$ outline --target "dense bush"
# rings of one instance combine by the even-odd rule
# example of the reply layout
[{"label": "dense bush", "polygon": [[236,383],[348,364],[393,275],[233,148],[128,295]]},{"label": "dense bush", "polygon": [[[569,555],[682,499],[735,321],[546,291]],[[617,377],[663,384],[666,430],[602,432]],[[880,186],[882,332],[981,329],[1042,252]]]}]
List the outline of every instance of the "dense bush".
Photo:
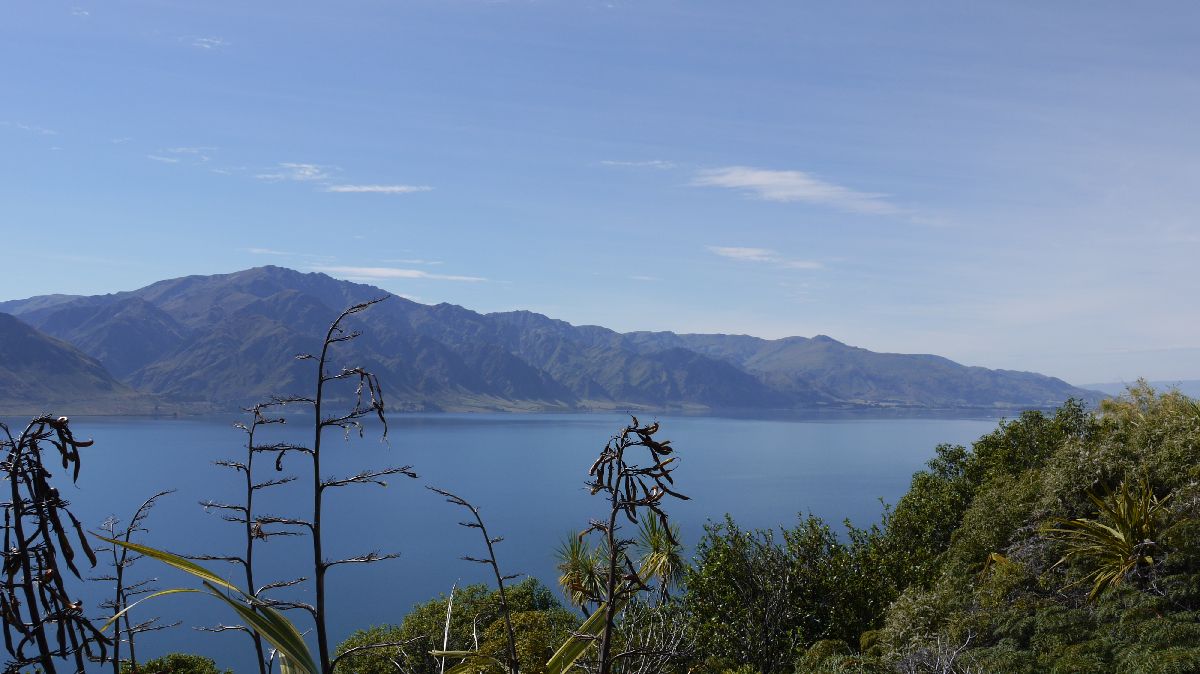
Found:
[{"label": "dense bush", "polygon": [[810,517],[781,532],[742,530],[730,519],[708,527],[688,574],[686,599],[704,671],[807,672],[1192,672],[1200,667],[1200,405],[1176,392],[1160,394],[1139,386],[1093,413],[1071,402],[1051,414],[1032,411],[1006,422],[968,447],[943,445],[877,529],[853,529],[840,539],[819,519]]},{"label": "dense bush", "polygon": [[[405,642],[404,646],[375,649],[347,657],[339,667],[360,674],[394,674],[397,670],[396,662],[411,674],[433,674],[439,671],[439,661],[428,654],[431,650],[442,649],[449,596],[443,596],[415,606],[399,625],[383,625],[357,631],[338,646],[336,653],[341,654],[353,647],[390,642]],[[551,591],[535,579],[531,578],[507,588],[508,602],[517,632],[521,671],[533,674],[544,671],[546,660],[580,623],[576,614],[562,607]],[[482,583],[457,589],[454,594],[448,643],[449,649],[474,649],[477,641],[482,654],[501,656],[506,648],[499,594]]]},{"label": "dense bush", "polygon": [[892,596],[892,581],[882,573],[881,533],[878,529],[862,530],[848,526],[847,541],[843,541],[820,519],[809,515],[792,528],[781,529],[778,538],[772,530],[742,530],[730,517],[720,524],[709,524],[695,554],[695,564],[687,575],[685,600],[694,624],[698,649],[713,663],[729,666],[749,664],[764,674],[792,671],[796,659],[816,642],[838,642],[857,646],[863,629],[872,626]]},{"label": "dense bush", "polygon": [[[889,609],[881,636],[883,660],[904,668],[937,649],[956,651],[959,666],[985,671],[1026,672],[1059,671],[1120,672],[1194,671],[1200,660],[1198,557],[1194,523],[1200,501],[1200,407],[1177,392],[1158,395],[1141,386],[1119,400],[1106,402],[1098,414],[1088,414],[1070,404],[1051,417],[1031,412],[1001,427],[958,456],[951,480],[962,515],[940,551],[935,544],[914,554],[930,561],[924,572]],[[1095,549],[1089,554],[1073,554],[1068,541],[1048,530],[1069,521],[1101,521],[1100,502],[1133,483],[1144,484],[1148,498],[1168,498],[1160,540],[1142,540],[1129,548],[1153,561],[1129,565],[1110,590],[1089,598],[1100,556],[1113,552]],[[943,513],[910,500],[911,492],[897,507],[909,521],[939,520]],[[889,529],[889,538],[901,532]]]},{"label": "dense bush", "polygon": [[126,663],[121,670],[123,674],[136,672],[140,674],[232,674],[232,670],[221,671],[212,659],[197,655],[181,653],[171,653],[162,657],[139,664],[135,669]]}]

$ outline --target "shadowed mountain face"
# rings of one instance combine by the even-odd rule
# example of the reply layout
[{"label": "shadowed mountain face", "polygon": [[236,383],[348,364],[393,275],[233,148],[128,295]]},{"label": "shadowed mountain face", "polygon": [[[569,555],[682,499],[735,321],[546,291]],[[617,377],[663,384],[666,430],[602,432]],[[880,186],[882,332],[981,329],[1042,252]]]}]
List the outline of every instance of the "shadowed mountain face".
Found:
[{"label": "shadowed mountain face", "polygon": [[153,403],[110,375],[99,362],[66,343],[48,336],[8,314],[0,313],[0,414],[40,412],[65,413],[80,413],[117,411],[133,413],[153,411]]},{"label": "shadowed mountain face", "polygon": [[[882,405],[939,408],[1010,408],[1056,405],[1073,396],[1095,401],[1096,395],[1043,375],[967,367],[936,356],[873,353],[825,337],[767,340],[741,335],[679,335],[672,333],[619,333],[597,326],[577,326],[529,312],[481,314],[450,304],[429,306],[394,297],[353,318],[363,337],[337,349],[333,365],[362,365],[379,373],[393,408],[450,410],[655,408],[701,411],[784,411],[822,406]],[[276,394],[303,393],[311,390],[312,362],[295,360],[295,355],[315,349],[330,321],[346,306],[387,294],[374,287],[276,267],[262,267],[231,274],[170,279],[133,291],[93,297],[51,296],[0,303],[0,309],[96,358],[108,372],[132,386],[170,401],[224,405],[245,404]],[[11,365],[6,354],[0,366]]]}]

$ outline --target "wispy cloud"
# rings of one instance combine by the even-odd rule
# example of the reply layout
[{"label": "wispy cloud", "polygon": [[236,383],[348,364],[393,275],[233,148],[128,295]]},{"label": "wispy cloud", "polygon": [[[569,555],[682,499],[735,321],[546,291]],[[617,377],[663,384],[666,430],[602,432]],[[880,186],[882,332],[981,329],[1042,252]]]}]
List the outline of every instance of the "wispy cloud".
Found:
[{"label": "wispy cloud", "polygon": [[331,275],[361,280],[419,279],[467,282],[484,282],[488,280],[482,277],[439,274],[430,273],[422,270],[386,267],[330,266],[315,266],[313,270]]},{"label": "wispy cloud", "polygon": [[181,147],[177,147],[165,148],[165,152],[176,154],[181,154],[198,155],[202,156],[215,150],[215,147],[207,146],[183,146]]},{"label": "wispy cloud", "polygon": [[287,181],[294,181],[307,182],[327,180],[331,177],[329,171],[337,168],[310,163],[281,162],[277,164],[274,172],[257,174],[255,177],[261,180],[276,182]]},{"label": "wispy cloud", "polygon": [[239,252],[254,255],[277,257],[285,257],[306,260],[308,264],[329,264],[337,261],[336,257],[331,255],[307,253],[264,247],[245,247],[235,249]]},{"label": "wispy cloud", "polygon": [[399,264],[432,265],[440,265],[444,263],[439,260],[413,259],[394,259],[384,260],[385,262],[389,262]]},{"label": "wispy cloud", "polygon": [[887,214],[896,213],[900,210],[881,194],[862,192],[824,181],[808,173],[794,170],[773,170],[742,166],[732,166],[700,171],[691,183],[696,186],[717,187],[738,190],[762,200],[782,202],[801,202],[822,205],[853,212],[873,214]]},{"label": "wispy cloud", "polygon": [[768,249],[748,247],[728,247],[708,246],[709,251],[721,256],[742,261],[761,262],[767,262],[776,259],[774,252]]},{"label": "wispy cloud", "polygon": [[386,194],[407,194],[432,191],[434,187],[419,185],[389,184],[340,184],[327,187],[324,191],[336,193],[363,193]]},{"label": "wispy cloud", "polygon": [[172,157],[177,161],[185,158],[195,163],[200,164],[210,161],[210,153],[217,148],[206,146],[195,146],[193,147],[173,147],[161,149],[155,156],[162,158]]},{"label": "wispy cloud", "polygon": [[213,36],[215,37],[200,37],[184,38],[189,41],[191,46],[207,50],[219,49],[230,45],[227,41],[222,38]]},{"label": "wispy cloud", "polygon": [[72,16],[81,18],[85,18],[90,16],[90,12],[84,8],[78,7],[72,7],[71,12]]},{"label": "wispy cloud", "polygon": [[110,139],[110,143],[115,144],[123,144],[127,143],[133,139],[130,137],[119,137]]},{"label": "wispy cloud", "polygon": [[57,135],[58,131],[44,127],[18,122],[6,121],[0,120],[0,126],[12,128],[40,135]]},{"label": "wispy cloud", "polygon": [[618,167],[647,168],[668,169],[676,167],[674,162],[663,160],[649,160],[631,161],[609,160],[603,160],[598,163],[605,166]]},{"label": "wispy cloud", "polygon": [[709,251],[719,256],[743,262],[760,263],[766,263],[792,269],[806,269],[813,270],[825,268],[823,264],[818,261],[786,258],[770,249],[751,247],[735,247],[707,246]]},{"label": "wispy cloud", "polygon": [[145,156],[149,159],[157,162],[174,164],[180,161],[177,157],[171,157],[160,155],[153,154],[149,154]]}]

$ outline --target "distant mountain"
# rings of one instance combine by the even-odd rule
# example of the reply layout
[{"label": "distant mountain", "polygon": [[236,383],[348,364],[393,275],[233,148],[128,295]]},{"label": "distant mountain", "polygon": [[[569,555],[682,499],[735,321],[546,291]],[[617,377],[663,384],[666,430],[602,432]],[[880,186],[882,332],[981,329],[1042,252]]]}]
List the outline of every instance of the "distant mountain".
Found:
[{"label": "distant mountain", "polygon": [[[1146,382],[1157,391],[1164,392],[1172,390],[1177,390],[1190,397],[1200,399],[1200,380],[1157,380]],[[1112,395],[1119,395],[1125,393],[1128,388],[1137,384],[1136,380],[1132,382],[1115,382],[1086,385],[1088,389]]]},{"label": "distant mountain", "polygon": [[144,413],[154,411],[154,401],[113,378],[100,363],[66,343],[48,336],[8,314],[0,313],[0,414],[47,412],[61,414],[114,413]]},{"label": "distant mountain", "polygon": [[[364,364],[379,373],[393,407],[429,410],[528,410],[637,409],[780,413],[817,407],[885,406],[890,407],[1003,409],[1054,406],[1072,396],[1095,401],[1100,395],[1043,375],[963,366],[938,356],[873,353],[824,336],[766,340],[743,335],[705,335],[639,332],[624,334],[596,326],[576,326],[527,311],[481,314],[451,304],[425,305],[395,297],[354,318],[364,335],[338,352],[338,363]],[[90,355],[123,383],[177,405],[243,405],[270,395],[308,392],[312,363],[293,359],[295,354],[314,349],[330,320],[346,305],[387,294],[374,287],[276,267],[263,267],[230,274],[176,278],[131,291],[101,296],[48,296],[0,303],[0,311],[10,311],[35,328]]]}]

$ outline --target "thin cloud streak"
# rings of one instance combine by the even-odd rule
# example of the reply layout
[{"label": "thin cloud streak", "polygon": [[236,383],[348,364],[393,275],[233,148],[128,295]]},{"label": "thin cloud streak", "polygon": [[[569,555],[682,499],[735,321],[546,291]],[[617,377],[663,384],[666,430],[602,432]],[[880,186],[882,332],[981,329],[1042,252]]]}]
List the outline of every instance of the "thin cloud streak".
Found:
[{"label": "thin cloud streak", "polygon": [[229,43],[222,38],[218,37],[196,37],[191,39],[191,46],[207,50],[218,49],[229,45]]},{"label": "thin cloud streak", "polygon": [[824,265],[820,261],[792,259],[784,258],[774,251],[770,249],[751,247],[736,247],[706,246],[709,251],[719,256],[743,262],[762,263],[774,264],[785,268],[814,270],[823,269]]},{"label": "thin cloud streak", "polygon": [[311,163],[281,162],[277,165],[277,172],[257,174],[255,177],[261,180],[272,182],[292,181],[301,182],[309,182],[326,180],[331,177],[329,171],[336,168]]},{"label": "thin cloud streak", "polygon": [[6,121],[0,120],[0,126],[10,127],[21,130],[40,135],[58,135],[58,131],[44,127],[17,122]]},{"label": "thin cloud streak", "polygon": [[616,167],[647,168],[668,169],[676,167],[675,162],[664,160],[621,161],[617,160],[603,160],[598,163],[605,166]]},{"label": "thin cloud streak", "polygon": [[699,171],[692,182],[693,186],[735,189],[761,200],[779,202],[800,202],[826,206],[852,212],[881,215],[898,213],[900,209],[886,200],[885,195],[873,193],[862,192],[824,181],[808,173],[794,170],[774,170],[743,166],[716,168]]},{"label": "thin cloud streak", "polygon": [[482,277],[455,275],[435,274],[420,270],[385,267],[331,266],[315,266],[313,270],[331,275],[363,280],[418,279],[429,280],[438,280],[462,282],[485,282],[489,280]]},{"label": "thin cloud streak", "polygon": [[408,258],[410,259],[395,259],[383,260],[386,262],[401,264],[432,265],[440,265],[444,263],[439,260],[415,259]]},{"label": "thin cloud streak", "polygon": [[195,163],[202,164],[210,161],[211,157],[208,154],[217,149],[215,147],[203,146],[185,147],[177,147],[163,148],[157,156],[165,157],[169,155],[177,158],[177,160],[183,158],[190,158]]},{"label": "thin cloud streak", "polygon": [[433,186],[394,184],[389,185],[379,184],[340,184],[327,187],[324,191],[334,193],[364,193],[387,194],[407,194],[433,191]]},{"label": "thin cloud streak", "polygon": [[308,264],[321,263],[330,263],[338,261],[335,256],[320,254],[306,253],[262,247],[248,247],[235,249],[239,252],[255,255],[279,257],[302,258],[308,260]]}]

